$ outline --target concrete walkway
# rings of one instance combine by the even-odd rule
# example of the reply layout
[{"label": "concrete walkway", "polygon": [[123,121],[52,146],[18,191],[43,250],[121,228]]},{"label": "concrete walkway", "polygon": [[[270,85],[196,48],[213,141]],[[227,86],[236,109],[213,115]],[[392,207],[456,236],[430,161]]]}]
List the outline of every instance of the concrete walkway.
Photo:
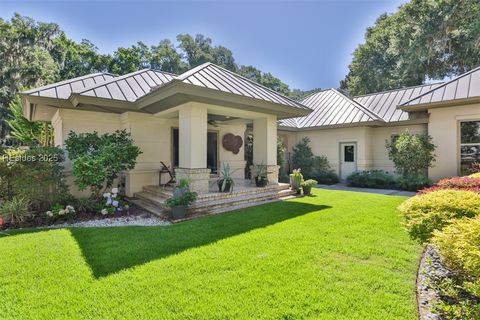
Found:
[{"label": "concrete walkway", "polygon": [[407,196],[414,196],[415,192],[386,189],[361,188],[355,187],[348,187],[345,182],[341,182],[333,185],[320,185],[322,184],[317,185],[317,188],[325,189],[330,190],[338,190],[358,192],[362,192],[380,194],[386,195]]}]

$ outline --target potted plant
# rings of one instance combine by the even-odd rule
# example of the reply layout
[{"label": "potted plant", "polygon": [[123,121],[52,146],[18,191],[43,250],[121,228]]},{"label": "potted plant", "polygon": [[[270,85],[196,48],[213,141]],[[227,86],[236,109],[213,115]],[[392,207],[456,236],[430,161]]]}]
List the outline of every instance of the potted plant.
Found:
[{"label": "potted plant", "polygon": [[303,180],[303,176],[301,172],[301,169],[294,169],[290,175],[290,185],[292,190],[295,190],[299,195],[301,192],[301,187]]},{"label": "potted plant", "polygon": [[182,180],[181,178],[178,184],[174,189],[173,192],[173,196],[176,197],[180,197],[184,195],[185,193],[189,191],[189,183],[190,183],[188,179],[183,178]]},{"label": "potted plant", "polygon": [[219,189],[219,192],[231,192],[233,191],[234,181],[232,175],[232,171],[229,163],[223,163],[222,168],[221,174],[221,178],[217,180],[217,184]]},{"label": "potted plant", "polygon": [[303,190],[303,194],[305,195],[309,195],[311,194],[311,190],[313,186],[317,185],[318,183],[316,180],[311,179],[304,181],[301,185]]},{"label": "potted plant", "polygon": [[265,165],[256,165],[255,168],[255,182],[257,187],[265,187],[268,183],[267,170]]},{"label": "potted plant", "polygon": [[165,204],[171,208],[171,218],[175,220],[180,219],[185,219],[187,211],[187,207],[194,202],[197,198],[197,193],[189,190],[188,181],[185,180],[178,185],[174,190],[172,197],[166,200]]}]

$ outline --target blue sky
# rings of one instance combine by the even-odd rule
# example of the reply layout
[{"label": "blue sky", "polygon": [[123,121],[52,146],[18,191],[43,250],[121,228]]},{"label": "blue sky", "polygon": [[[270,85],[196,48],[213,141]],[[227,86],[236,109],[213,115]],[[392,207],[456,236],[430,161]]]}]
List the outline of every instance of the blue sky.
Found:
[{"label": "blue sky", "polygon": [[406,0],[401,0],[279,1],[113,1],[104,0],[90,1],[44,1],[0,0],[0,18],[9,19],[15,11],[38,20],[58,23],[68,36],[78,41],[84,38],[93,42],[102,53],[111,53],[120,46],[129,46],[140,40],[148,44],[155,44],[165,37],[174,40],[178,33],[203,34],[212,38],[214,45],[222,45],[232,50],[238,64],[253,65],[280,78],[292,88],[308,89],[318,87],[324,88],[337,87],[346,74],[353,50],[362,42],[366,28],[372,25],[377,17],[384,12],[393,12]]}]

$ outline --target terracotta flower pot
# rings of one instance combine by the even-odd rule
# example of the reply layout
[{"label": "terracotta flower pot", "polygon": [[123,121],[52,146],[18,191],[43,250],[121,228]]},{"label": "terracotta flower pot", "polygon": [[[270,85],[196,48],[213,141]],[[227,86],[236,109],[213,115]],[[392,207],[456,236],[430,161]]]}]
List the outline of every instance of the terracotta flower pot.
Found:
[{"label": "terracotta flower pot", "polygon": [[4,225],[4,221],[3,217],[0,217],[0,227]]}]

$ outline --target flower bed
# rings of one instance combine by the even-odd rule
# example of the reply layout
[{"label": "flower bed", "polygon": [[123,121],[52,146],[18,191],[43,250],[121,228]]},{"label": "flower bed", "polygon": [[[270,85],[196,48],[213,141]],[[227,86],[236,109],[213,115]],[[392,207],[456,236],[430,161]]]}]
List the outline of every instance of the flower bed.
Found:
[{"label": "flower bed", "polygon": [[0,229],[32,228],[51,226],[61,226],[74,223],[78,223],[90,221],[96,221],[107,220],[113,218],[125,218],[132,217],[132,218],[144,216],[147,213],[142,209],[134,205],[132,205],[127,209],[112,214],[104,215],[95,211],[75,211],[74,217],[70,214],[59,214],[54,218],[52,217],[53,213],[35,214],[28,215],[22,222],[12,224],[8,221],[4,220],[3,225],[0,225]]}]

